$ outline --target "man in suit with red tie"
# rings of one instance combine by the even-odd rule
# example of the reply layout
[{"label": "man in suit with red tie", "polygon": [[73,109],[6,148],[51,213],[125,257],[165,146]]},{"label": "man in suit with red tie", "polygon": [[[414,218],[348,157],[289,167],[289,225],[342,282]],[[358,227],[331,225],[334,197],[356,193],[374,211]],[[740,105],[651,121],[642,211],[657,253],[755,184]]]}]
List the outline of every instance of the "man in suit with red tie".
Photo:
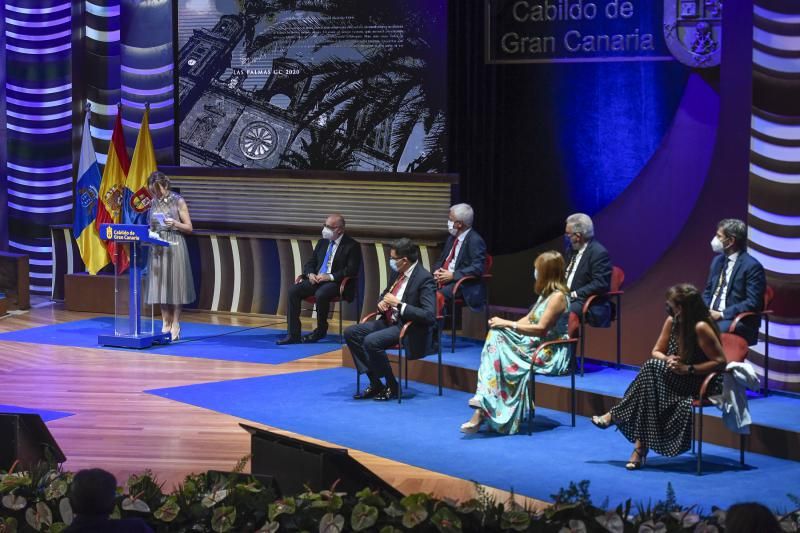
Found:
[{"label": "man in suit with red tie", "polygon": [[448,219],[448,228],[449,236],[446,241],[439,258],[433,267],[433,274],[439,286],[437,297],[440,307],[447,305],[454,298],[453,289],[458,281],[463,277],[473,276],[478,279],[465,281],[459,288],[458,296],[462,297],[467,305],[474,310],[482,309],[486,299],[485,288],[480,278],[484,272],[486,257],[486,245],[483,239],[472,227],[474,216],[473,208],[464,202],[450,207]]},{"label": "man in suit with red tie", "polygon": [[[766,279],[763,267],[757,260],[747,253],[746,247],[747,239],[747,227],[743,221],[736,219],[724,219],[718,223],[716,234],[711,243],[712,250],[717,254],[712,261],[706,286],[703,295],[704,302],[709,306],[711,316],[717,323],[721,331],[726,332],[737,315],[746,311],[757,312],[763,310],[763,302],[766,285]],[[757,343],[760,324],[760,315],[753,315],[743,319],[736,326],[735,333],[745,338],[750,345]]]},{"label": "man in suit with red tie", "polygon": [[585,213],[575,213],[566,218],[565,235],[569,242],[565,256],[567,264],[565,273],[567,286],[570,291],[570,311],[582,319],[582,309],[586,300],[592,295],[599,295],[587,312],[587,322],[594,326],[607,327],[613,314],[612,303],[604,297],[610,289],[612,267],[608,252],[594,237],[593,220]]},{"label": "man in suit with red tie", "polygon": [[[322,232],[322,239],[317,242],[311,258],[305,263],[302,274],[299,279],[288,291],[287,321],[288,327],[287,335],[275,343],[279,345],[298,343],[314,343],[325,337],[328,327],[327,321],[332,298],[339,296],[340,284],[344,278],[358,275],[362,260],[360,244],[345,233],[345,218],[339,214],[331,214],[326,220]],[[302,300],[312,295],[316,298],[317,326],[313,332],[301,337],[300,313]],[[352,282],[346,288],[344,296],[345,300],[352,300],[356,287]]]},{"label": "man in suit with red tie", "polygon": [[[383,291],[377,306],[379,313],[377,319],[348,327],[344,335],[358,372],[365,373],[369,379],[369,386],[355,395],[354,399],[373,399],[382,401],[398,398],[398,386],[385,350],[399,342],[400,330],[408,322],[412,323],[404,338],[408,359],[422,358],[432,351],[436,322],[436,286],[432,275],[424,268],[419,260],[419,249],[410,239],[402,238],[391,244],[390,251],[390,266],[393,271],[388,287]],[[380,379],[385,378],[385,385]]]}]

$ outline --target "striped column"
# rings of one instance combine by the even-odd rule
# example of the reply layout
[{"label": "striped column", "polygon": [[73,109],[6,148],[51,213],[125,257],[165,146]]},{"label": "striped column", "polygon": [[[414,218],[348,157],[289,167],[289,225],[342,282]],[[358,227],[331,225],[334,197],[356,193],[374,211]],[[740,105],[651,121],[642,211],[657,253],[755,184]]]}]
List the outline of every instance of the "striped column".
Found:
[{"label": "striped column", "polygon": [[72,93],[71,76],[72,6],[68,0],[5,0],[5,113],[7,132],[6,143],[7,159],[6,164],[9,228],[9,246],[12,251],[31,255],[31,292],[48,295],[51,291],[52,265],[49,225],[70,222],[72,217],[73,180],[72,149]]},{"label": "striped column", "polygon": [[800,392],[800,96],[800,3],[774,0],[756,0],[754,8],[753,61],[754,98],[751,125],[749,232],[749,252],[765,266],[769,285],[775,289],[775,299],[771,306],[775,311],[767,340],[762,323],[762,337],[755,350],[763,355],[766,340],[770,343],[770,388]]},{"label": "striped column", "polygon": [[110,140],[120,96],[120,0],[84,0],[85,59],[83,73],[87,99],[91,106],[92,115],[91,133],[99,165],[105,165]]},{"label": "striped column", "polygon": [[124,23],[121,29],[121,88],[126,141],[131,149],[135,143],[144,112],[145,102],[150,104],[150,128],[158,164],[171,164],[174,159],[174,80],[172,2],[165,0],[121,0],[121,16]]}]

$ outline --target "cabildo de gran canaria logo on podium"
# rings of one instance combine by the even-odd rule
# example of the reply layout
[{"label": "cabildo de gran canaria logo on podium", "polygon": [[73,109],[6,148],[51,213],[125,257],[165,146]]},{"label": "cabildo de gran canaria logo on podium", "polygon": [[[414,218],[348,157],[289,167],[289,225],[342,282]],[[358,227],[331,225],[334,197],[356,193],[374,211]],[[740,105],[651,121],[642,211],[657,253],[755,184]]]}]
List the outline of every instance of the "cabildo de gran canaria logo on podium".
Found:
[{"label": "cabildo de gran canaria logo on podium", "polygon": [[107,224],[106,229],[106,238],[107,240],[111,240],[113,237],[113,230],[111,226]]},{"label": "cabildo de gran canaria logo on podium", "polygon": [[722,0],[664,0],[664,37],[668,47],[673,56],[681,62],[692,67],[701,68],[713,67],[719,65],[721,57],[721,42]]}]

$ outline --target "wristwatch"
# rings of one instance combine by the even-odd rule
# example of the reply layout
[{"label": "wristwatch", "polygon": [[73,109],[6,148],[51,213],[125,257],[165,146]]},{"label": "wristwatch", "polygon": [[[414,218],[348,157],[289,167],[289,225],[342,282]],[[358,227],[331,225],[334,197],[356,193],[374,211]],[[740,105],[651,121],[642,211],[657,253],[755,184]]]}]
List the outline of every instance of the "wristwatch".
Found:
[{"label": "wristwatch", "polygon": [[690,375],[694,375],[695,371],[694,365],[690,364],[689,366],[688,364],[688,372]]}]

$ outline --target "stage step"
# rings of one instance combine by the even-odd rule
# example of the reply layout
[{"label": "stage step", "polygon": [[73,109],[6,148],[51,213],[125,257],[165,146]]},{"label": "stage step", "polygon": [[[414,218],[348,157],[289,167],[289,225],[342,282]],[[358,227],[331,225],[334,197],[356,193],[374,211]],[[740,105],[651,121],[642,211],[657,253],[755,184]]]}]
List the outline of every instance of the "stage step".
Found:
[{"label": "stage step", "polygon": [[[800,398],[771,395],[767,397],[751,398],[749,404],[753,421],[750,434],[747,438],[747,451],[791,460],[800,461]],[[616,369],[587,362],[584,377],[576,376],[576,415],[587,417],[607,412],[623,395],[628,385],[636,375],[636,371],[629,368]],[[480,360],[480,344],[462,341],[457,346],[456,353],[443,352],[442,378],[444,387],[466,392],[474,392],[477,384],[477,370]],[[538,406],[564,412],[570,412],[570,376],[551,377],[536,376],[536,401]],[[712,407],[704,409],[704,441],[736,449],[739,449],[739,435],[733,433],[724,426],[718,408]],[[421,360],[409,361],[408,376],[410,380],[435,385],[437,381],[436,355]],[[342,350],[342,367],[355,368],[348,347],[344,346]],[[397,357],[389,357],[396,362]]]}]

